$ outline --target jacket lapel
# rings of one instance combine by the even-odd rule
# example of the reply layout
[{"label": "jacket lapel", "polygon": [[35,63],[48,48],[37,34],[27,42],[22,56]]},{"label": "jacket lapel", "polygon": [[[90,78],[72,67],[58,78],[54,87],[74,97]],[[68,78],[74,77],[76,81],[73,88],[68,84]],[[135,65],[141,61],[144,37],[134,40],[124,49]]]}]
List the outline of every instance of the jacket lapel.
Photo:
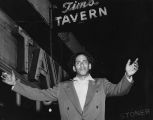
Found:
[{"label": "jacket lapel", "polygon": [[84,111],[86,111],[88,107],[94,96],[96,89],[95,81],[89,81],[88,91],[87,92],[86,101],[84,107]]},{"label": "jacket lapel", "polygon": [[74,87],[73,82],[70,82],[66,88],[65,87],[65,91],[67,95],[75,107],[77,111],[81,114],[82,114],[82,111],[79,101],[76,91]]}]

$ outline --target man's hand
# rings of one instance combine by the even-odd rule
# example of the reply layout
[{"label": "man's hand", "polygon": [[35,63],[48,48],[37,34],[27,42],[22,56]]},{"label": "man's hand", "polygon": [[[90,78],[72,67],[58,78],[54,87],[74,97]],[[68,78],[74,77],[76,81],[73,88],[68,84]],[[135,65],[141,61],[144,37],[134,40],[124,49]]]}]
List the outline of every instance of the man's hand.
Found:
[{"label": "man's hand", "polygon": [[129,78],[130,77],[136,73],[138,69],[138,58],[131,64],[130,65],[131,60],[129,59],[126,65],[126,74]]},{"label": "man's hand", "polygon": [[12,70],[12,74],[9,74],[5,72],[2,73],[1,78],[3,79],[3,83],[4,82],[7,84],[11,85],[15,85],[16,81],[15,75],[13,71]]}]

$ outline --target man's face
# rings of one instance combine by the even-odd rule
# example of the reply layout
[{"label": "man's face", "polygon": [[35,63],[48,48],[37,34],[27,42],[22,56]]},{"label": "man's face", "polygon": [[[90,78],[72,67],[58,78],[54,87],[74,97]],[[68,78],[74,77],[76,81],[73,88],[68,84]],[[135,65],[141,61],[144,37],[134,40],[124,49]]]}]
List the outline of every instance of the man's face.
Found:
[{"label": "man's face", "polygon": [[77,73],[79,75],[84,76],[88,74],[89,70],[90,68],[91,70],[91,65],[88,61],[86,56],[84,55],[80,55],[76,57],[75,62],[75,66],[73,68]]}]

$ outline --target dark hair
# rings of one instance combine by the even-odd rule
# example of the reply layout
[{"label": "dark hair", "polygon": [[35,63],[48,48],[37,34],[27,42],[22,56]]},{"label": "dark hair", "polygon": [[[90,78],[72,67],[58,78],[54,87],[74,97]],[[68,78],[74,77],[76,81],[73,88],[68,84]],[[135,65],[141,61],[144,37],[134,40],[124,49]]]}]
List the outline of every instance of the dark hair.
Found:
[{"label": "dark hair", "polygon": [[75,67],[75,61],[77,57],[77,56],[82,55],[86,56],[89,63],[93,66],[94,62],[94,59],[89,53],[85,52],[81,52],[74,54],[71,58],[69,64],[69,65],[71,68],[71,70],[74,65]]}]

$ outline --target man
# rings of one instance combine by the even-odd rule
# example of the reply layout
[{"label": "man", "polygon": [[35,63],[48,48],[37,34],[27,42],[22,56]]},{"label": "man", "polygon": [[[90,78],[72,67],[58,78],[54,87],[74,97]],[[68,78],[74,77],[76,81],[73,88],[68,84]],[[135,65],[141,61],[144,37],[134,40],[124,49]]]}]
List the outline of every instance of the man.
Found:
[{"label": "man", "polygon": [[78,53],[74,58],[73,71],[76,72],[76,75],[71,81],[60,83],[56,86],[55,87],[42,90],[36,88],[32,88],[23,84],[18,80],[15,80],[15,76],[13,72],[12,71],[12,75],[10,75],[5,73],[1,76],[4,80],[4,82],[10,85],[13,85],[12,90],[28,98],[33,100],[48,101],[53,101],[58,100],[61,117],[62,120],[105,120],[105,101],[106,97],[111,96],[119,96],[128,93],[132,85],[133,81],[133,80],[132,76],[135,74],[138,69],[138,59],[137,59],[131,64],[130,65],[130,60],[127,62],[125,70],[125,74],[121,80],[118,84],[113,84],[106,79],[104,78],[92,78],[92,77],[89,72],[91,70],[92,66],[90,59],[90,58],[87,54],[83,53]]}]

